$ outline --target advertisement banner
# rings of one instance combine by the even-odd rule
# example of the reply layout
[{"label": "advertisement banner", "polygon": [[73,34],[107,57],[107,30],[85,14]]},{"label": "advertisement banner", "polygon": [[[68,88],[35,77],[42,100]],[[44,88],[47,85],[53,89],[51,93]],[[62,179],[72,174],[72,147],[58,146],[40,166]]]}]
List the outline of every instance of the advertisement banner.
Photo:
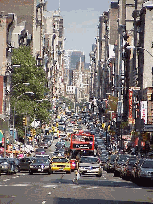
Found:
[{"label": "advertisement banner", "polygon": [[129,124],[132,124],[133,120],[132,115],[132,99],[133,91],[129,89],[129,117],[128,115]]},{"label": "advertisement banner", "polygon": [[147,124],[147,101],[141,101],[141,119],[145,120],[144,121],[144,124]]}]

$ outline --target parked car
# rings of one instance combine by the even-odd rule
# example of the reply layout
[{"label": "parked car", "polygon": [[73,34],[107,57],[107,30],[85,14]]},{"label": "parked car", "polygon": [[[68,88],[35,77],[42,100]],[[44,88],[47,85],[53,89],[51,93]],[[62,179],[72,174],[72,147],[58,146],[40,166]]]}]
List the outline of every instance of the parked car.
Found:
[{"label": "parked car", "polygon": [[120,154],[116,157],[115,161],[114,174],[114,176],[120,176],[121,169],[124,164],[125,164],[127,160],[130,156],[131,155],[124,154]]},{"label": "parked car", "polygon": [[133,181],[137,181],[138,177],[138,172],[140,167],[144,160],[144,158],[137,158],[137,159],[133,167],[132,172],[132,177]]},{"label": "parked car", "polygon": [[7,159],[3,159],[3,162],[1,159],[0,168],[0,174],[3,173],[7,174],[11,174],[14,173],[14,174],[18,172],[18,168],[17,164],[13,158],[5,158]]},{"label": "parked car", "polygon": [[80,159],[79,164],[79,168],[78,168],[82,175],[86,175],[84,174],[91,175],[96,175],[97,177],[101,177],[102,175],[102,170],[100,161],[98,157],[90,156],[82,156]]},{"label": "parked car", "polygon": [[51,173],[50,160],[47,158],[38,158],[36,157],[30,165],[29,172],[30,176],[31,175],[34,173],[46,173],[50,174]]},{"label": "parked car", "polygon": [[137,158],[136,157],[132,157],[130,158],[126,161],[126,162],[121,168],[120,177],[122,177],[124,179],[132,179],[132,172],[133,168],[135,165]]},{"label": "parked car", "polygon": [[117,154],[113,154],[115,155],[111,155],[108,159],[106,165],[106,169],[107,173],[112,172],[114,172],[115,164],[115,160],[117,156]]},{"label": "parked car", "polygon": [[144,159],[143,163],[138,167],[138,176],[139,182],[140,180],[142,184],[148,182],[148,180],[152,181],[153,179],[153,159]]}]

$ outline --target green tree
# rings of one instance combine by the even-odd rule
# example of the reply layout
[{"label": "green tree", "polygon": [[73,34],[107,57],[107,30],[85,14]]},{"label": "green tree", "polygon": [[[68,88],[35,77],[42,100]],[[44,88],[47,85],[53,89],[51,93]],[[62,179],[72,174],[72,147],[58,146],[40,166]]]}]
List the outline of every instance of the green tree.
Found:
[{"label": "green tree", "polygon": [[[36,66],[36,61],[34,57],[32,56],[30,47],[26,46],[23,46],[13,50],[12,61],[13,68],[12,73],[12,83],[11,100],[11,104],[12,110],[14,110],[16,114],[15,125],[21,135],[23,131],[22,119],[24,115],[29,115],[32,122],[34,118],[38,119],[42,122],[48,123],[49,121],[49,117],[50,103],[51,102],[47,101],[38,102],[38,100],[42,100],[48,93],[46,74],[43,68],[39,66],[40,67]],[[33,92],[34,94],[33,96],[27,95],[26,96],[25,92]],[[26,83],[30,84],[27,86],[24,84]],[[14,66],[16,65],[21,65],[19,66]]]}]

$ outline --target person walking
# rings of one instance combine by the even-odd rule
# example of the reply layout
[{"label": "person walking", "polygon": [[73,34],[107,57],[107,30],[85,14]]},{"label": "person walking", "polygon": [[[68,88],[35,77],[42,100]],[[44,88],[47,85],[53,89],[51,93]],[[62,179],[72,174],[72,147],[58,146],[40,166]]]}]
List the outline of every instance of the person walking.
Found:
[{"label": "person walking", "polygon": [[80,178],[80,174],[79,170],[75,170],[75,178],[73,179],[73,183],[79,184],[78,183],[78,182]]}]

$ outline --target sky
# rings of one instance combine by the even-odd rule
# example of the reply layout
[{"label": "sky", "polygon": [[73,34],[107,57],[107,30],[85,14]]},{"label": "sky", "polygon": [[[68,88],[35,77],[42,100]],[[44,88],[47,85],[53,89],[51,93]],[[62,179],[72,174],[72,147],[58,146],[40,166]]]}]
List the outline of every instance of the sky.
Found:
[{"label": "sky", "polygon": [[92,44],[96,42],[95,38],[98,34],[98,31],[99,17],[104,11],[108,11],[110,7],[111,0],[60,0],[46,0],[48,1],[47,6],[47,10],[50,11],[58,10],[59,8],[59,1],[60,1],[60,6],[61,16],[63,17],[64,27],[64,37],[66,38],[64,46],[65,51],[69,49],[74,50],[79,50],[85,53],[85,60],[88,64],[90,62],[89,53],[91,52],[92,48]]}]

